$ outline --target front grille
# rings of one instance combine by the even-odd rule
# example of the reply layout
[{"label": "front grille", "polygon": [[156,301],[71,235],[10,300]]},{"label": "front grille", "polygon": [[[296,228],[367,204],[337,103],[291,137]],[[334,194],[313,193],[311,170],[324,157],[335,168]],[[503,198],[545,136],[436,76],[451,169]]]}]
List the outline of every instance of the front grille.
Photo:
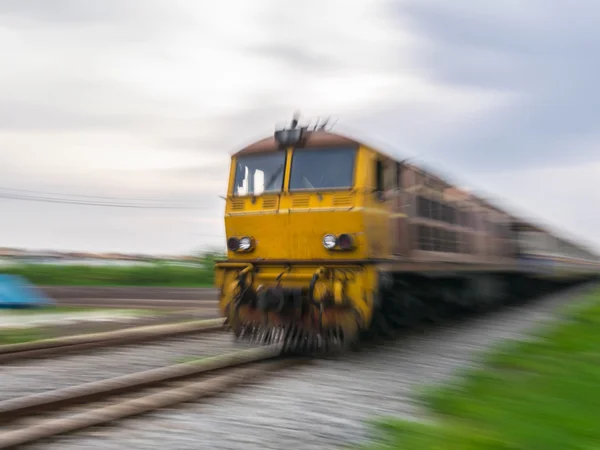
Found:
[{"label": "front grille", "polygon": [[234,211],[242,211],[244,208],[244,201],[240,199],[235,199],[231,201],[231,209]]},{"label": "front grille", "polygon": [[292,200],[292,207],[308,207],[309,205],[309,196],[297,196],[299,197],[294,197]]},{"label": "front grille", "polygon": [[276,205],[276,199],[274,198],[264,198],[262,204],[263,209],[275,209]]},{"label": "front grille", "polygon": [[336,206],[351,206],[352,204],[352,197],[349,195],[342,194],[344,195],[335,195],[333,198],[333,205]]}]

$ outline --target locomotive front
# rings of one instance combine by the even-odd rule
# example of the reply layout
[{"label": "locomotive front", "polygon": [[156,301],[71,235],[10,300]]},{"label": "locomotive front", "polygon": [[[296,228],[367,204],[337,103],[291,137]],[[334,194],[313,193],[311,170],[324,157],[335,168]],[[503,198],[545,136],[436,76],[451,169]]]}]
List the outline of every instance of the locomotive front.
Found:
[{"label": "locomotive front", "polygon": [[216,283],[220,291],[220,309],[237,338],[267,343],[280,342],[285,350],[302,351],[340,347],[355,340],[360,330],[367,328],[371,320],[376,272],[365,262],[371,254],[364,228],[370,225],[376,228],[378,224],[365,211],[369,205],[365,191],[371,191],[372,173],[364,170],[369,155],[354,140],[323,131],[311,131],[293,127],[276,132],[274,137],[257,142],[232,156],[225,216],[228,249],[227,260],[216,263]]}]

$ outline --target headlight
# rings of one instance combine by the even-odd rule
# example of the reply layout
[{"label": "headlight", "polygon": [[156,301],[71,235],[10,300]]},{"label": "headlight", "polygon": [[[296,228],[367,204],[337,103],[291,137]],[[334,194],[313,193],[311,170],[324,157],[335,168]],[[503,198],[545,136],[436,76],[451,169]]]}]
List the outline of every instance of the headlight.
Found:
[{"label": "headlight", "polygon": [[352,238],[349,234],[341,234],[338,239],[338,244],[341,250],[349,250],[353,248],[354,244],[354,242]]},{"label": "headlight", "polygon": [[242,237],[239,241],[239,250],[243,251],[247,251],[251,249],[252,245],[252,241],[251,238],[247,237]]},{"label": "headlight", "polygon": [[248,252],[252,250],[254,246],[254,240],[250,237],[245,236],[240,238],[234,237],[230,237],[227,241],[227,246],[230,251],[239,252]]},{"label": "headlight", "polygon": [[237,251],[239,247],[240,242],[236,237],[232,237],[228,239],[227,244],[228,249],[232,251]]},{"label": "headlight", "polygon": [[338,250],[347,251],[351,250],[355,248],[355,243],[354,239],[351,235],[346,233],[343,233],[338,236],[332,234],[328,234],[323,237],[323,243],[324,247],[328,250],[334,250],[337,248]]},{"label": "headlight", "polygon": [[331,234],[328,234],[323,237],[323,244],[325,248],[330,250],[334,248],[337,244],[337,239],[335,235]]}]

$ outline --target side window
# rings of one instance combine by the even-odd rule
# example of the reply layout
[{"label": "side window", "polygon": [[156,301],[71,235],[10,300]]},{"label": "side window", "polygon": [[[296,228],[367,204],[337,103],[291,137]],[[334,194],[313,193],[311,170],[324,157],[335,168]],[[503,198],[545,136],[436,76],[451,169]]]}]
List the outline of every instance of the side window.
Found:
[{"label": "side window", "polygon": [[384,189],[386,192],[393,191],[397,188],[397,176],[396,165],[390,161],[386,161],[384,168]]},{"label": "side window", "polygon": [[398,162],[396,164],[396,186],[399,190],[403,188],[403,168],[402,163]]},{"label": "side window", "polygon": [[430,203],[429,199],[419,195],[418,197],[417,195],[417,214],[419,217],[426,218],[430,218]]},{"label": "side window", "polygon": [[383,200],[384,182],[384,166],[383,162],[377,158],[375,166],[375,181],[376,185],[375,190],[376,195],[379,200]]}]

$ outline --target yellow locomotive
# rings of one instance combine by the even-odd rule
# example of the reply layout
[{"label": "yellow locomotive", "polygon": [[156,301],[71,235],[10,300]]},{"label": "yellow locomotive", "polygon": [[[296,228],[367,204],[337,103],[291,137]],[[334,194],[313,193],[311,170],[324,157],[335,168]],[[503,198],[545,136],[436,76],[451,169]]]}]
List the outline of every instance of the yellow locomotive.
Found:
[{"label": "yellow locomotive", "polygon": [[[266,343],[277,341],[284,343],[284,348],[306,350],[344,346],[357,340],[361,332],[376,327],[380,329],[424,318],[432,319],[457,308],[479,308],[504,298],[517,297],[556,281],[545,262],[535,256],[519,254],[519,230],[538,230],[548,236],[553,235],[521,220],[477,197],[462,191],[429,172],[399,161],[353,139],[326,131],[298,127],[296,119],[289,128],[277,130],[273,136],[251,144],[232,156],[225,213],[228,259],[215,264],[216,284],[220,291],[220,310],[236,336]],[[579,259],[568,259],[572,269],[568,279],[589,278],[597,273],[598,257],[579,247]]]}]

